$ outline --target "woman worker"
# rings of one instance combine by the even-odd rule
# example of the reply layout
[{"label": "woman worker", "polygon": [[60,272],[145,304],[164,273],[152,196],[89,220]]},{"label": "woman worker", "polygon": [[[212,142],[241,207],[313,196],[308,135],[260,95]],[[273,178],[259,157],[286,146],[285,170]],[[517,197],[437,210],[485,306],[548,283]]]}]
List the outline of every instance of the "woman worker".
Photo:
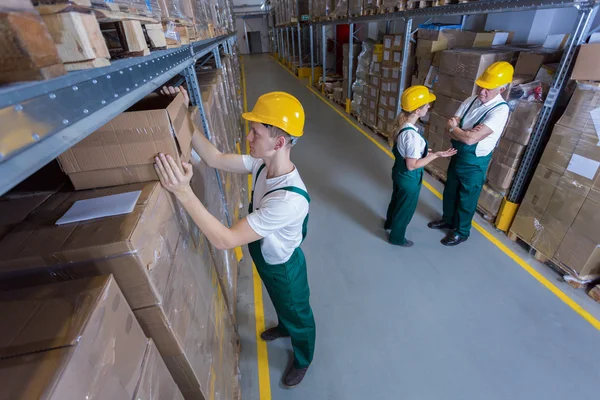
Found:
[{"label": "woman worker", "polygon": [[395,162],[392,170],[393,188],[393,194],[388,208],[385,229],[391,231],[389,235],[389,243],[404,247],[411,247],[414,243],[405,237],[407,227],[416,210],[423,177],[423,167],[437,158],[444,157],[450,157],[457,153],[453,147],[445,151],[429,153],[427,141],[419,132],[415,124],[418,120],[426,115],[431,104],[436,98],[425,86],[418,85],[410,87],[403,92],[401,99],[402,112],[397,118],[395,126],[397,130],[393,151]]}]

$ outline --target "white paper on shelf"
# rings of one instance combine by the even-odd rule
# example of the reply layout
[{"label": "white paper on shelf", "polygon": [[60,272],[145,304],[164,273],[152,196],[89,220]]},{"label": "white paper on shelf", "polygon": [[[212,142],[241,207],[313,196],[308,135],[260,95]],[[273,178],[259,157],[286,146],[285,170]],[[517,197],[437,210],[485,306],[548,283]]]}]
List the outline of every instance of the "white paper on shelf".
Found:
[{"label": "white paper on shelf", "polygon": [[501,45],[506,44],[507,40],[508,40],[509,32],[496,32],[493,39],[492,45]]},{"label": "white paper on shelf", "polygon": [[599,43],[600,41],[600,32],[594,32],[590,37],[588,43]]},{"label": "white paper on shelf", "polygon": [[60,225],[110,216],[126,214],[130,213],[134,208],[141,193],[141,190],[130,192],[106,196],[90,199],[76,201],[71,207],[60,219],[56,221],[56,225]]},{"label": "white paper on shelf", "polygon": [[600,162],[581,156],[577,154],[574,154],[571,159],[568,166],[567,170],[576,174],[584,177],[588,179],[593,179],[597,171],[600,166]]},{"label": "white paper on shelf", "polygon": [[542,47],[547,48],[560,50],[566,41],[566,37],[568,37],[568,34],[552,34],[547,36],[542,46]]}]

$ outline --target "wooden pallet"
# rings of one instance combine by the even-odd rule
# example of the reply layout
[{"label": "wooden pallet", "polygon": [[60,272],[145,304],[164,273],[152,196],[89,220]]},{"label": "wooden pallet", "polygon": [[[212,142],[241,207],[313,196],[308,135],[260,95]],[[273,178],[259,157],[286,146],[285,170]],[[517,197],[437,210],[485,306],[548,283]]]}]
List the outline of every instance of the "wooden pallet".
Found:
[{"label": "wooden pallet", "polygon": [[378,14],[378,9],[376,8],[370,8],[368,9],[362,11],[364,12],[361,13],[363,16],[374,15]]},{"label": "wooden pallet", "polygon": [[432,7],[432,1],[416,0],[408,0],[406,8],[409,9],[419,9]]},{"label": "wooden pallet", "polygon": [[380,6],[378,12],[380,14],[392,13],[401,11],[405,11],[407,2],[403,0],[396,6],[392,7],[386,7]]},{"label": "wooden pallet", "polygon": [[433,0],[433,6],[435,7],[448,5],[452,4],[456,4],[459,2],[456,0]]},{"label": "wooden pallet", "polygon": [[481,206],[477,205],[477,211],[482,217],[485,220],[492,224],[495,222],[497,216],[495,215],[493,215],[483,208]]},{"label": "wooden pallet", "polygon": [[599,302],[600,304],[600,283],[599,285],[595,285],[588,293],[589,296],[597,302]]}]

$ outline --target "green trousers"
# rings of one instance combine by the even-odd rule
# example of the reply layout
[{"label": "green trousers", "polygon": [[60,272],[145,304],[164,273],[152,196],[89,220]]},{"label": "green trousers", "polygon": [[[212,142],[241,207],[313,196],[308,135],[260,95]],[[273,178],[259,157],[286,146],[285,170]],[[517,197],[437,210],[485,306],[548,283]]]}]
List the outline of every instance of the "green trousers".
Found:
[{"label": "green trousers", "polygon": [[443,194],[443,220],[454,228],[456,233],[462,237],[469,238],[473,218],[476,211],[478,200],[485,180],[489,158],[483,156],[479,165],[475,164],[468,164],[458,161],[453,157],[448,169],[446,182]]},{"label": "green trousers", "polygon": [[[416,177],[406,177],[396,175],[393,179],[393,191],[391,200],[388,207],[387,216],[385,224],[385,229],[391,229],[389,236],[389,242],[398,245],[406,244],[406,230],[416,210],[418,202],[421,185],[421,179]],[[419,171],[422,177],[422,171]]]},{"label": "green trousers", "polygon": [[258,272],[264,284],[276,311],[278,319],[278,328],[281,333],[290,335],[294,354],[294,366],[301,369],[309,366],[313,359],[316,335],[316,328],[313,313],[309,301],[310,293],[308,284],[306,262],[304,254],[300,248],[296,249],[290,259],[286,263],[275,265],[269,264],[264,260],[260,246],[260,241],[249,243],[249,250]]}]

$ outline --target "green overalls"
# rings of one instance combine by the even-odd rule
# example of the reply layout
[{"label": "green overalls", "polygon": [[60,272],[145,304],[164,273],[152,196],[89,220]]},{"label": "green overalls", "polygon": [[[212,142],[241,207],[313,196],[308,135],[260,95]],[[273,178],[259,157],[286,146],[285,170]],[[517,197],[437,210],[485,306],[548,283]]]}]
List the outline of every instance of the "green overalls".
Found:
[{"label": "green overalls", "polygon": [[[468,238],[470,234],[472,220],[475,213],[479,196],[486,178],[487,169],[492,156],[492,152],[485,156],[477,157],[476,152],[477,144],[470,145],[451,139],[452,146],[457,150],[457,154],[453,156],[449,165],[445,187],[443,193],[443,220],[454,228],[456,233],[461,237]],[[509,106],[506,102],[501,102],[489,109],[484,114],[472,127],[480,125],[491,111],[503,105]],[[461,118],[459,126],[462,130],[464,121],[477,98],[475,98],[471,103]]]},{"label": "green overalls", "polygon": [[[306,260],[303,252],[299,247],[295,249],[290,259],[282,264],[273,265],[266,262],[263,256],[261,248],[261,240],[248,244],[251,257],[272,301],[278,317],[278,329],[282,334],[290,336],[294,352],[294,366],[299,369],[308,367],[313,359],[316,331],[315,322],[309,302],[310,295],[307,275]],[[294,192],[302,196],[310,203],[310,198],[307,192],[297,187],[291,186],[274,189],[266,193],[265,196],[279,190]],[[307,232],[308,214],[303,222],[302,241],[304,241]],[[253,189],[249,209],[249,213],[253,212],[254,191]],[[256,175],[255,186],[259,176],[265,165],[264,163],[259,169]]]},{"label": "green overalls", "polygon": [[[391,244],[401,245],[406,243],[405,235],[407,227],[411,220],[416,210],[423,177],[423,168],[415,169],[411,171],[407,169],[405,160],[401,155],[397,148],[397,143],[393,147],[393,153],[395,157],[395,162],[392,170],[393,192],[391,200],[388,208],[385,229],[391,229],[389,240]],[[428,141],[421,135],[425,141],[425,149],[421,157],[426,157],[428,153]],[[404,131],[413,130],[420,134],[417,130],[411,127],[401,128],[398,138]]]}]

